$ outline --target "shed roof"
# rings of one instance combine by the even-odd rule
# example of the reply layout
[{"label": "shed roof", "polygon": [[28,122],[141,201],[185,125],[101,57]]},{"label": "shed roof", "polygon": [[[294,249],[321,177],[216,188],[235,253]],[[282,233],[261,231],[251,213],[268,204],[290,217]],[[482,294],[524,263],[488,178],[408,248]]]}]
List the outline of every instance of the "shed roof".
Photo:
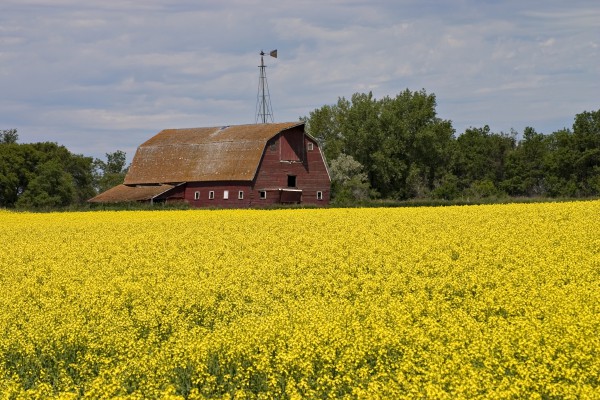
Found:
[{"label": "shed roof", "polygon": [[122,184],[110,189],[88,200],[90,202],[106,203],[123,202],[144,201],[156,198],[158,196],[174,188],[175,185],[164,184],[156,185],[134,186],[129,186]]},{"label": "shed roof", "polygon": [[299,126],[304,126],[304,122],[286,122],[288,123],[256,124],[217,127],[178,129],[165,129],[139,146],[125,179],[125,184],[201,181],[251,181],[254,177],[268,140],[285,130]]}]

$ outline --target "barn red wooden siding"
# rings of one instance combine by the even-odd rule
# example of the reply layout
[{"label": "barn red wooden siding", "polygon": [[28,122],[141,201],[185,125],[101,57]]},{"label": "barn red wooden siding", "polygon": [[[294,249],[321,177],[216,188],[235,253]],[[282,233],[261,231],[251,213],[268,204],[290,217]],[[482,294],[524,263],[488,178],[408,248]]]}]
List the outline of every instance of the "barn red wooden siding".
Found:
[{"label": "barn red wooden siding", "polygon": [[[288,130],[276,136],[269,141],[260,163],[255,179],[253,183],[255,192],[266,191],[266,199],[258,199],[255,205],[266,205],[280,203],[279,189],[294,189],[302,191],[301,204],[325,205],[329,203],[330,195],[330,179],[324,161],[317,143],[304,133],[303,126],[299,126]],[[296,161],[285,159],[290,158],[289,149],[294,149],[294,154],[299,156]],[[291,175],[296,181],[294,187],[288,187],[288,179]],[[317,200],[317,192],[321,193],[323,199]],[[308,150],[310,142],[313,150]],[[296,145],[301,142],[302,146]]]},{"label": "barn red wooden siding", "polygon": [[191,182],[187,183],[185,191],[185,200],[192,206],[206,208],[212,207],[227,208],[241,208],[250,207],[252,203],[252,188],[250,182],[240,182],[224,181],[222,182]]},{"label": "barn red wooden siding", "polygon": [[175,187],[175,188],[154,199],[153,202],[157,202],[166,201],[167,203],[184,202],[185,200],[185,195],[186,185],[184,184]]},{"label": "barn red wooden siding", "polygon": [[279,140],[275,143],[279,142],[279,152],[281,161],[292,161],[296,162],[304,160],[304,157],[303,134],[298,134],[298,131],[295,129],[291,129],[279,134]]},{"label": "barn red wooden siding", "polygon": [[[317,143],[305,134],[302,126],[289,130],[277,135],[268,141],[256,174],[255,179],[251,182],[233,182],[229,181],[213,182],[188,182],[185,186],[184,200],[194,207],[244,208],[248,207],[298,203],[324,206],[328,204],[330,199],[330,179],[324,161]],[[290,177],[294,177],[295,183],[290,181]]]}]

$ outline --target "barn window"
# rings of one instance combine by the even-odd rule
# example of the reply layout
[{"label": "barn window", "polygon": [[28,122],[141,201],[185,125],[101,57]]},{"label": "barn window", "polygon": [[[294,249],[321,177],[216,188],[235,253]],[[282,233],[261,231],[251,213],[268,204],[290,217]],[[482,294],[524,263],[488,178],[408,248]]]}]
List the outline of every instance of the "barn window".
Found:
[{"label": "barn window", "polygon": [[244,197],[244,191],[239,191],[238,194],[238,199],[242,200]]},{"label": "barn window", "polygon": [[259,191],[259,195],[260,199],[266,199],[267,197],[267,192],[265,191]]},{"label": "barn window", "polygon": [[228,199],[229,195],[229,191],[228,190],[224,190],[223,195],[223,199]]},{"label": "barn window", "polygon": [[214,191],[209,191],[209,199],[212,199],[210,200],[214,199],[215,193],[214,195]]},{"label": "barn window", "polygon": [[275,142],[271,142],[269,147],[271,151],[275,151],[276,149],[276,144]]},{"label": "barn window", "polygon": [[290,187],[296,187],[296,176],[294,175],[288,175],[287,186]]},{"label": "barn window", "polygon": [[322,191],[317,191],[317,200],[323,200],[323,195]]},{"label": "barn window", "polygon": [[200,198],[200,193],[199,191],[195,191],[194,194],[194,200],[199,200]]},{"label": "barn window", "polygon": [[309,151],[313,151],[314,147],[313,143],[312,142],[308,142],[307,145],[307,150]]}]

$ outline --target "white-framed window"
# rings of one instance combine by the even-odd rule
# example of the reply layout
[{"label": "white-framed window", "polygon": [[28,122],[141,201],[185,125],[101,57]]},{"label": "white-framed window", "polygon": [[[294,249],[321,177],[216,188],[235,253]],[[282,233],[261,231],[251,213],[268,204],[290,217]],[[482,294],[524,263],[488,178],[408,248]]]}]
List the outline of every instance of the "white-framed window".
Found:
[{"label": "white-framed window", "polygon": [[323,192],[321,191],[317,191],[317,200],[323,200]]},{"label": "white-framed window", "polygon": [[228,199],[229,197],[229,192],[228,190],[224,190],[223,193],[223,199]]},{"label": "white-framed window", "polygon": [[200,191],[195,191],[194,194],[194,200],[199,200],[200,198]]},{"label": "white-framed window", "polygon": [[214,199],[215,194],[214,191],[209,191],[209,199],[212,199],[210,200]]},{"label": "white-framed window", "polygon": [[266,199],[267,197],[267,192],[265,191],[259,191],[259,195],[260,199]]},{"label": "white-framed window", "polygon": [[313,151],[314,147],[313,143],[312,142],[308,142],[307,145],[307,150],[309,151]]},{"label": "white-framed window", "polygon": [[242,200],[243,198],[244,200],[244,191],[239,191],[238,194],[238,199]]}]

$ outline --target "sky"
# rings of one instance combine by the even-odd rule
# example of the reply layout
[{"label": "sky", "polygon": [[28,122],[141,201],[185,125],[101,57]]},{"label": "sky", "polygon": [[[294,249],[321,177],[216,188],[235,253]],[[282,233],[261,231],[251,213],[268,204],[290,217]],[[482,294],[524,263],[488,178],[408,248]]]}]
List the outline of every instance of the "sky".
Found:
[{"label": "sky", "polygon": [[489,126],[493,132],[522,132],[527,125],[544,134],[571,127],[576,113],[600,110],[600,3],[596,0],[320,0],[0,0],[0,129],[17,129],[20,143],[51,141],[66,146],[71,152],[100,158],[119,149],[126,152],[130,162],[138,145],[163,129],[255,123],[259,75],[260,51],[278,50],[278,59],[265,56],[267,78],[275,122],[295,121],[324,105],[335,104],[338,98],[371,91],[375,98],[394,97],[406,89],[436,94],[438,117],[451,121],[457,136],[467,128]]}]

